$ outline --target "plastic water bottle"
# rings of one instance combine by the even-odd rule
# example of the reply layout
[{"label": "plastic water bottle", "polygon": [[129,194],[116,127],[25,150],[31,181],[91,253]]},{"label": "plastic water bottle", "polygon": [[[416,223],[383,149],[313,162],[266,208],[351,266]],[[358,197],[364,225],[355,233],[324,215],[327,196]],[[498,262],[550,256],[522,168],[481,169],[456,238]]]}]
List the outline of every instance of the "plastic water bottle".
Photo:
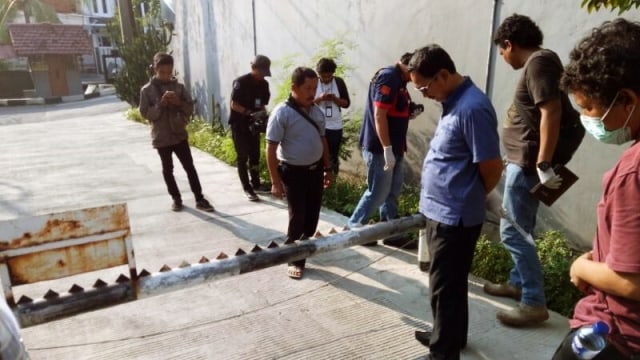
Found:
[{"label": "plastic water bottle", "polygon": [[598,321],[591,326],[584,326],[577,330],[572,341],[572,349],[577,358],[582,360],[586,360],[594,358],[597,355],[606,347],[606,340],[605,338],[609,331],[609,328],[607,324],[601,321]]}]

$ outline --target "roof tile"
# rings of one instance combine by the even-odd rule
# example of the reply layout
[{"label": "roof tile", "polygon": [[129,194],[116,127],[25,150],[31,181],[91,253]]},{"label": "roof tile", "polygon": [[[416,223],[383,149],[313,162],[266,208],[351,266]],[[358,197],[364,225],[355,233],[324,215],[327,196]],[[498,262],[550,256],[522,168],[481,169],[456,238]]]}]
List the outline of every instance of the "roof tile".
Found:
[{"label": "roof tile", "polygon": [[10,24],[9,29],[15,53],[19,56],[39,55],[54,54],[58,55],[69,54],[92,54],[92,47],[87,33],[82,25],[71,25],[42,23],[40,24]]}]

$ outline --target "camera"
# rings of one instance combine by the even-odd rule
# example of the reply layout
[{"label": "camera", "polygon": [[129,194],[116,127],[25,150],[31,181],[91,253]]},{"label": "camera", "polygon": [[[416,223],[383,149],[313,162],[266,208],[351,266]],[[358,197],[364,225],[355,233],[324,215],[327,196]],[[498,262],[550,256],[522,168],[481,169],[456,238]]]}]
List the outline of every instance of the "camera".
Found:
[{"label": "camera", "polygon": [[266,111],[262,110],[250,114],[249,130],[254,134],[265,133],[267,125],[268,119],[268,115]]},{"label": "camera", "polygon": [[416,102],[410,102],[409,107],[410,120],[415,118],[423,112],[424,112],[424,105],[415,103]]}]

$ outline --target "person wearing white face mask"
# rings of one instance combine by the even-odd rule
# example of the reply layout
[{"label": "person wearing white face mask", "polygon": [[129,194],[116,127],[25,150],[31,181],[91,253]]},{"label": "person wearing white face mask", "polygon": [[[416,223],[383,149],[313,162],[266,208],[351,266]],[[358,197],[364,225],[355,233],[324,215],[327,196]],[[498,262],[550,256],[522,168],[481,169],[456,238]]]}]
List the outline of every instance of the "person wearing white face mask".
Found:
[{"label": "person wearing white face mask", "polygon": [[620,145],[628,142],[634,139],[629,126],[629,122],[635,110],[636,105],[634,103],[623,126],[614,130],[607,130],[605,125],[604,120],[613,108],[621,93],[619,91],[615,96],[607,110],[601,117],[590,116],[585,114],[580,115],[581,122],[587,131],[598,140],[604,143],[609,144]]},{"label": "person wearing white face mask", "polygon": [[575,305],[573,317],[569,324],[571,329],[554,354],[553,360],[576,359],[570,347],[575,331],[581,327],[603,320],[611,330],[607,336],[607,346],[592,360],[640,359],[640,243],[638,239],[640,229],[640,111],[636,111],[640,100],[640,24],[620,18],[603,24],[578,43],[570,55],[570,62],[561,81],[561,86],[573,94],[577,105],[582,109],[581,120],[588,132],[602,143],[621,145],[633,141],[632,145],[623,153],[613,168],[603,175],[603,194],[597,206],[597,227],[592,249],[575,260],[570,269],[570,281],[586,295]]}]

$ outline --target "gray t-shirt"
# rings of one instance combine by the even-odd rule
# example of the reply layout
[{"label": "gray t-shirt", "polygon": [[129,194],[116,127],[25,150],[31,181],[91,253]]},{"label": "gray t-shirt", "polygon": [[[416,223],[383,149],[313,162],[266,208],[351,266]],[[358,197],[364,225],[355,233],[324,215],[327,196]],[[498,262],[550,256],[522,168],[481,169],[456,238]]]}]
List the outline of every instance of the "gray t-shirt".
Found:
[{"label": "gray t-shirt", "polygon": [[295,110],[284,103],[277,106],[272,112],[268,122],[266,133],[266,140],[275,143],[279,143],[277,150],[277,158],[282,161],[292,165],[304,166],[313,164],[320,160],[323,154],[323,145],[321,135],[323,138],[325,131],[325,120],[324,115],[318,106],[313,105],[309,112],[309,116],[319,127],[319,131]]},{"label": "gray t-shirt", "polygon": [[[544,102],[560,98],[562,103],[563,113],[572,109],[567,95],[560,90],[559,81],[563,72],[562,63],[556,53],[547,49],[542,49],[531,54],[524,66],[523,72],[516,87],[513,103],[509,109],[502,133],[502,139],[508,160],[523,167],[535,167],[539,146],[539,125],[541,116],[539,106]],[[537,127],[533,130],[528,124],[526,120],[522,119],[514,102],[519,102],[520,106]]]}]

